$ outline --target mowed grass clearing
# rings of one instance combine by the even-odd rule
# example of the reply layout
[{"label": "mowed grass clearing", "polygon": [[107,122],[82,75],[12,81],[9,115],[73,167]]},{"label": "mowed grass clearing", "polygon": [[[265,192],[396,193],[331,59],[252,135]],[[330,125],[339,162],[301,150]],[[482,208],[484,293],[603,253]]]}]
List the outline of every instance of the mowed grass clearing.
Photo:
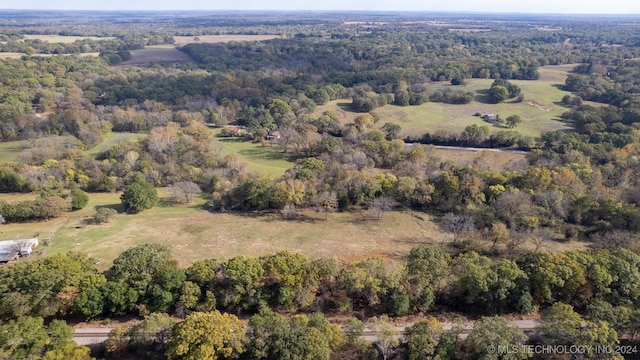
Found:
[{"label": "mowed grass clearing", "polygon": [[[99,260],[101,269],[106,269],[119,254],[130,247],[145,243],[159,243],[168,246],[181,266],[187,266],[196,260],[208,258],[227,259],[238,255],[251,256],[260,256],[286,250],[302,253],[311,258],[335,256],[346,261],[358,260],[374,256],[382,257],[393,262],[402,261],[411,249],[421,244],[435,244],[441,242],[444,235],[429,215],[411,211],[394,211],[385,213],[383,220],[375,220],[375,212],[364,210],[352,213],[329,213],[328,220],[324,221],[324,214],[309,210],[303,210],[300,220],[283,220],[278,213],[250,214],[229,213],[215,214],[201,209],[206,200],[200,199],[192,205],[159,206],[136,215],[118,214],[107,225],[84,225],[83,220],[92,215],[96,207],[105,206],[120,208],[119,194],[107,194],[90,194],[90,204],[81,211],[66,214],[60,218],[45,222],[3,225],[0,240],[36,237],[43,239],[51,239],[49,246],[42,246],[47,255],[69,251],[82,251]],[[0,200],[17,201],[36,198],[34,194],[0,194]],[[160,196],[168,196],[166,189],[160,189]]]},{"label": "mowed grass clearing", "polygon": [[[90,200],[88,206],[81,210],[74,212],[66,213],[62,216],[53,220],[31,223],[3,224],[0,228],[0,240],[16,239],[37,237],[41,239],[54,239],[58,231],[72,223],[74,227],[83,219],[93,215],[96,207],[101,206],[120,205],[119,194],[105,193],[93,193],[89,194]],[[16,193],[0,193],[0,200],[12,203],[29,200],[33,200],[37,198],[37,194],[33,193],[20,194]],[[50,248],[42,247],[46,252]]]},{"label": "mowed grass clearing", "polygon": [[281,37],[278,35],[204,35],[196,37],[190,36],[174,36],[174,44],[179,47],[184,46],[188,44],[195,43],[216,43],[233,42],[262,41],[275,39]]},{"label": "mowed grass clearing", "polygon": [[148,46],[143,49],[129,51],[133,57],[131,59],[120,63],[114,66],[116,68],[123,68],[135,66],[147,66],[151,64],[189,63],[194,63],[193,59],[185,53],[177,49],[172,45],[156,45],[152,46]]},{"label": "mowed grass clearing", "polygon": [[94,147],[86,151],[87,155],[95,158],[98,154],[109,149],[112,146],[121,142],[123,142],[136,139],[141,140],[146,138],[149,134],[139,133],[117,132],[112,132],[107,135],[105,140],[101,143]]},{"label": "mowed grass clearing", "polygon": [[428,102],[419,106],[401,107],[390,105],[375,110],[384,122],[389,121],[399,123],[407,133],[433,133],[441,131],[457,134],[461,133],[465,127],[473,124],[484,125],[489,125],[493,131],[505,130],[505,127],[488,124],[473,114],[498,114],[504,119],[512,115],[519,115],[523,121],[515,130],[524,135],[537,136],[544,132],[566,128],[565,124],[559,120],[561,114],[568,110],[557,104],[567,92],[559,89],[555,83],[540,80],[534,81],[511,81],[522,89],[525,99],[522,103],[508,102],[493,104],[486,101],[486,92],[494,81],[490,79],[467,79],[465,86],[453,86],[447,83],[433,84],[428,85],[428,93],[432,93],[437,90],[451,88],[455,90],[470,91],[476,95],[476,100],[469,104],[457,105]]},{"label": "mowed grass clearing", "polygon": [[268,143],[264,145],[235,138],[218,138],[217,140],[225,152],[231,154],[238,154],[242,160],[248,164],[251,170],[264,175],[275,177],[280,177],[289,169],[293,167],[295,163],[290,157],[290,153],[284,154],[280,147]]},{"label": "mowed grass clearing", "polygon": [[29,146],[29,140],[19,140],[21,141],[0,142],[0,163],[6,162],[15,161],[18,154],[24,150]]},{"label": "mowed grass clearing", "polygon": [[[487,92],[494,80],[490,79],[466,79],[465,86],[453,86],[447,82],[426,84],[428,94],[446,88],[472,92],[476,95],[476,100],[469,104],[457,105],[428,102],[419,106],[404,107],[389,105],[373,110],[380,118],[379,125],[389,122],[397,123],[402,127],[404,135],[443,132],[459,134],[468,126],[473,124],[490,126],[493,132],[509,129],[501,126],[494,126],[473,115],[477,113],[486,114],[497,114],[504,118],[513,115],[519,115],[524,121],[515,130],[524,135],[537,136],[545,132],[568,128],[560,121],[560,115],[568,110],[559,104],[563,96],[571,93],[560,89],[568,73],[575,65],[545,66],[539,69],[542,78],[534,81],[510,80],[521,88],[525,98],[522,103],[507,102],[498,104],[488,103]],[[315,116],[327,110],[335,111],[341,122],[345,124],[353,121],[359,114],[349,111],[351,99],[343,99],[333,101],[316,109]]]},{"label": "mowed grass clearing", "polygon": [[[37,57],[44,57],[61,56],[56,54],[39,54],[27,55],[26,53],[8,52],[0,52],[0,59],[19,59],[24,56]],[[96,52],[90,52],[92,53],[70,54],[60,54],[63,56],[71,56],[75,55],[83,57],[98,57],[100,53]]]},{"label": "mowed grass clearing", "polygon": [[477,169],[498,170],[510,170],[526,168],[529,166],[524,153],[518,152],[502,151],[500,152],[488,150],[465,150],[454,148],[427,146],[425,148],[428,155],[437,157],[443,162],[450,162],[459,167],[473,167]]},{"label": "mowed grass clearing", "polygon": [[84,40],[86,39],[99,41],[100,40],[112,40],[116,38],[112,37],[103,37],[81,36],[71,36],[49,35],[24,35],[25,40],[38,40],[45,41],[49,43],[63,43],[67,44],[69,43],[73,43],[79,40]]},{"label": "mowed grass clearing", "polygon": [[330,214],[329,220],[325,221],[322,214],[309,211],[303,212],[309,216],[302,220],[283,220],[277,212],[261,215],[215,214],[204,211],[195,206],[181,206],[168,208],[158,207],[138,215],[118,215],[111,223],[104,225],[92,225],[77,229],[71,221],[59,230],[47,252],[52,253],[74,250],[84,251],[108,265],[120,253],[130,247],[144,243],[158,243],[168,246],[181,266],[187,266],[196,260],[208,258],[227,259],[239,255],[257,257],[285,250],[302,253],[311,258],[335,256],[344,260],[351,261],[377,256],[394,261],[401,261],[412,248],[421,244],[441,242],[439,227],[427,216],[410,212],[388,212],[382,220],[375,220],[372,213],[361,214],[343,213]]},{"label": "mowed grass clearing", "polygon": [[0,52],[0,59],[19,59],[24,56],[26,56],[26,54],[25,53],[11,52]]}]

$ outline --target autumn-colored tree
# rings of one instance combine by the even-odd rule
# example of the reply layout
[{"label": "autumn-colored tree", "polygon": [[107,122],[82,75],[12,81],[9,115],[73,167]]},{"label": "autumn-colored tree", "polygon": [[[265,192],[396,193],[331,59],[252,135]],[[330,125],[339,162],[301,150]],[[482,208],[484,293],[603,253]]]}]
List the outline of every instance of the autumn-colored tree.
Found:
[{"label": "autumn-colored tree", "polygon": [[[584,347],[589,356],[594,354],[594,346],[598,346],[601,348],[612,347],[619,343],[616,331],[605,321],[586,321],[578,314],[574,311],[572,306],[559,302],[542,311],[539,330],[546,336],[548,342],[555,345],[572,345]],[[617,354],[609,354],[608,359],[620,359]]]},{"label": "autumn-colored tree", "polygon": [[291,205],[296,206],[301,204],[304,199],[306,188],[306,184],[300,180],[292,179],[286,179],[275,184],[272,194],[272,201],[275,207],[281,207],[287,205]]},{"label": "autumn-colored tree", "polygon": [[433,359],[435,353],[439,335],[443,332],[442,324],[436,318],[429,318],[428,320],[419,322],[406,329],[405,335],[408,349],[408,360],[422,360]]},{"label": "autumn-colored tree", "polygon": [[[464,341],[463,346],[463,351],[475,359],[498,360],[500,359],[519,360],[529,359],[530,355],[523,347],[528,338],[523,331],[516,327],[510,325],[504,317],[484,317],[474,324],[474,329]],[[507,354],[502,353],[497,349],[513,349],[519,347],[519,351],[514,351]]]},{"label": "autumn-colored tree", "polygon": [[246,310],[256,308],[262,299],[262,289],[264,285],[264,268],[261,260],[256,258],[248,258],[241,256],[237,256],[226,261],[218,268],[215,280],[215,292],[221,306],[226,309],[238,311],[242,309]]},{"label": "autumn-colored tree", "polygon": [[310,264],[304,255],[294,253],[287,251],[283,251],[263,258],[265,280],[265,284],[271,294],[271,300],[274,305],[282,306],[286,309],[304,308],[310,305],[313,301],[315,297],[315,284],[311,281],[310,270],[311,272]]},{"label": "autumn-colored tree", "polygon": [[211,312],[195,312],[188,315],[185,320],[175,326],[171,340],[167,344],[166,355],[171,359],[195,360],[208,359],[227,359],[232,358],[244,352],[244,347],[243,343],[245,335],[243,325],[236,316],[218,311]]}]

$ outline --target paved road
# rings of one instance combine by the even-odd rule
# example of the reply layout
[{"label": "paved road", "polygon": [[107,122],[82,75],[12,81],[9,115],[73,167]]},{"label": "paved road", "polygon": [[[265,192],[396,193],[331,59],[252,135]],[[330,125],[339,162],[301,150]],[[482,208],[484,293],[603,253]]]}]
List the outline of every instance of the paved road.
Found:
[{"label": "paved road", "polygon": [[[517,327],[526,332],[529,331],[534,331],[538,327],[539,323],[534,320],[512,320],[508,322],[513,326]],[[463,324],[462,332],[460,334],[460,338],[465,338],[473,329],[473,322],[468,322]],[[372,330],[366,327],[363,338],[368,341],[372,342],[377,340],[377,338]],[[407,323],[396,327],[398,337],[402,337],[406,330],[406,329],[413,325],[413,323]],[[451,331],[455,324],[450,322],[443,322],[443,331]]]},{"label": "paved road", "polygon": [[[75,328],[74,341],[79,345],[90,345],[102,343],[107,339],[112,328],[108,327],[82,327],[80,328]],[[538,322],[534,320],[511,320],[510,324],[519,328],[524,331],[534,331],[538,325]],[[413,322],[396,326],[398,337],[402,336],[407,328],[413,325]],[[368,341],[373,341],[378,340],[371,329],[365,329],[364,339]],[[473,330],[473,323],[469,322],[464,324],[461,336],[465,337],[469,332]],[[455,323],[443,322],[443,331],[450,331],[453,327]]]},{"label": "paved road", "polygon": [[466,147],[450,146],[430,145],[437,149],[449,149],[454,150],[473,151],[478,152],[482,151],[499,152],[506,153],[523,154],[527,154],[530,152],[519,150],[506,149],[498,148],[488,148]]},{"label": "paved road", "polygon": [[491,148],[469,147],[451,146],[441,145],[437,145],[414,143],[405,143],[405,148],[411,148],[417,144],[435,148],[436,149],[453,150],[457,150],[479,152],[483,151],[496,152],[506,153],[523,154],[528,154],[528,151],[516,150],[508,148]]},{"label": "paved road", "polygon": [[108,327],[84,327],[80,328],[75,328],[74,339],[77,345],[81,346],[97,344],[103,343],[107,339],[110,332],[111,332],[112,328]]}]

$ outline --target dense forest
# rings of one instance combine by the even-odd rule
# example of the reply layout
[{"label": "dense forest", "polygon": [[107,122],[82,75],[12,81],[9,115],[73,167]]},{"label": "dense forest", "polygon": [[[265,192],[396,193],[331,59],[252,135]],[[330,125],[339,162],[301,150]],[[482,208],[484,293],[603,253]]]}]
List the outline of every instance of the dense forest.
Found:
[{"label": "dense forest", "polygon": [[[45,221],[85,207],[93,193],[122,192],[122,211],[141,216],[158,202],[157,187],[171,187],[177,204],[198,196],[207,200],[202,212],[280,213],[285,219],[296,219],[301,209],[314,209],[325,214],[372,208],[380,219],[387,211],[408,209],[431,214],[453,239],[448,245],[415,247],[402,266],[392,269],[379,257],[346,264],[333,258],[313,259],[287,251],[257,258],[208,259],[180,269],[168,249],[154,243],[131,248],[117,258],[109,269],[100,273],[94,261],[82,253],[57,254],[0,267],[0,358],[89,359],[89,349],[73,347],[70,329],[62,320],[140,316],[143,322],[113,330],[103,356],[117,358],[131,352],[146,358],[340,359],[355,358],[462,359],[491,358],[487,345],[617,345],[621,340],[634,347],[640,323],[640,165],[640,20],[626,16],[620,26],[607,17],[493,17],[487,14],[471,19],[442,14],[341,14],[309,16],[248,14],[235,18],[187,13],[173,18],[149,13],[93,14],[85,21],[8,12],[1,14],[20,23],[0,21],[0,52],[22,52],[21,58],[0,60],[0,137],[3,142],[23,141],[29,145],[15,160],[0,164],[0,193],[34,193],[35,200],[0,202],[0,224]],[[519,103],[528,97],[513,81],[537,81],[542,66],[576,64],[561,87],[572,94],[556,100],[565,110],[560,119],[569,128],[532,137],[518,133],[518,115],[501,120],[502,127],[469,125],[460,133],[404,132],[401,123],[383,120],[375,110],[387,106],[418,107],[430,101],[463,107],[477,96],[463,87],[466,79],[492,79],[486,92],[489,103]],[[276,146],[296,164],[278,179],[251,171],[237,154],[224,154],[211,127],[220,127],[219,136],[236,136],[232,129],[244,129],[243,140]],[[527,151],[526,164],[498,170],[480,162],[464,167],[432,155],[429,145],[462,146]],[[479,319],[464,341],[434,318],[411,326],[400,343],[390,332],[392,317],[434,313],[444,311]],[[179,48],[194,61],[187,63],[113,67],[144,47],[173,44],[178,36],[194,37],[192,42]],[[540,316],[539,335],[528,336],[501,315]],[[196,42],[200,35],[278,35],[270,41]],[[347,100],[354,121],[342,123],[335,111],[317,109],[336,100]],[[580,240],[590,249],[565,252],[543,251],[547,243]],[[136,133],[142,135],[88,155],[114,133]],[[35,35],[92,36],[72,43],[51,43],[26,36]],[[106,223],[116,210],[100,208],[91,222]],[[375,346],[361,340],[365,326],[377,333]],[[336,314],[349,318],[338,328],[324,317]],[[428,84],[447,82],[451,87],[433,92]],[[194,333],[213,334],[201,342],[194,340]],[[587,353],[595,358],[615,358],[620,355]]]}]

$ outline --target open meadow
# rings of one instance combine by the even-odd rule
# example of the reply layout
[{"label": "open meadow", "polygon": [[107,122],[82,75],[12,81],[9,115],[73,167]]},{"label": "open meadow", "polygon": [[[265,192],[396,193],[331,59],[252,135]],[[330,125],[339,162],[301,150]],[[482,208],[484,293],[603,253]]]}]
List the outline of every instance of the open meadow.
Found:
[{"label": "open meadow", "polygon": [[26,55],[25,53],[11,52],[0,52],[0,59],[20,59],[21,57]]},{"label": "open meadow", "polygon": [[0,142],[0,163],[15,161],[18,154],[28,147],[30,141],[24,140],[19,140],[21,141]]},{"label": "open meadow", "polygon": [[[3,225],[0,240],[38,236],[42,239],[50,239],[50,246],[42,247],[48,255],[68,251],[84,251],[101,262],[100,268],[106,268],[117,255],[129,247],[144,243],[155,242],[168,246],[181,266],[186,266],[196,260],[206,258],[226,259],[237,255],[260,256],[283,250],[288,250],[302,253],[312,258],[334,256],[346,260],[362,259],[373,256],[379,256],[394,261],[400,260],[407,255],[410,249],[421,244],[441,242],[445,236],[428,215],[411,211],[387,212],[381,221],[375,219],[375,213],[364,210],[359,212],[330,214],[326,222],[323,214],[306,209],[298,220],[283,220],[278,213],[250,214],[229,213],[215,214],[202,210],[203,199],[191,205],[159,206],[136,215],[119,214],[106,225],[85,225],[84,220],[91,215],[96,207],[107,206],[120,209],[119,194],[90,194],[90,203],[86,208],[54,220],[36,223]],[[13,201],[33,199],[35,194],[0,194],[0,200]],[[160,196],[168,196],[167,189],[161,189]]]},{"label": "open meadow", "polygon": [[529,166],[524,153],[511,151],[493,151],[490,149],[463,149],[452,147],[439,147],[427,145],[425,147],[428,155],[438,157],[442,163],[450,162],[459,167],[473,167],[477,169],[490,170],[512,170],[525,168]]},{"label": "open meadow", "polygon": [[193,59],[188,55],[172,45],[156,45],[152,46],[148,46],[143,49],[129,51],[133,57],[131,59],[120,63],[114,66],[116,68],[122,68],[138,66],[148,66],[152,64],[191,63],[193,63]]},{"label": "open meadow", "polygon": [[[389,105],[373,110],[379,117],[380,126],[387,122],[397,123],[402,127],[404,135],[443,132],[458,134],[471,124],[489,125],[493,131],[505,130],[509,128],[488,124],[473,114],[497,114],[504,118],[513,115],[519,115],[523,121],[515,130],[524,135],[538,136],[542,133],[567,128],[566,124],[560,121],[560,115],[568,110],[559,103],[563,96],[571,93],[560,89],[564,82],[568,73],[575,65],[540,67],[541,78],[535,81],[519,80],[510,80],[521,88],[525,99],[522,103],[509,102],[494,104],[488,102],[486,92],[494,81],[490,79],[466,79],[464,86],[453,86],[447,82],[426,84],[427,93],[431,95],[434,91],[450,88],[467,92],[473,92],[477,98],[469,104],[459,105],[429,102],[420,105],[404,107]],[[318,115],[327,110],[334,110],[342,123],[350,123],[360,114],[349,111],[351,99],[340,99],[318,107],[314,114]]]},{"label": "open meadow", "polygon": [[105,140],[101,143],[90,149],[86,151],[87,155],[95,158],[98,154],[109,149],[112,146],[121,142],[137,139],[141,140],[149,136],[145,133],[112,132],[107,135]]},{"label": "open meadow", "polygon": [[[149,134],[136,133],[112,132],[108,134],[103,142],[92,148],[85,151],[88,155],[95,158],[99,153],[120,142],[136,139],[141,139],[146,138]],[[14,161],[16,160],[18,155],[24,150],[28,148],[30,144],[30,140],[18,140],[20,141],[0,142],[0,163]]]},{"label": "open meadow", "polygon": [[263,41],[280,37],[276,35],[203,35],[201,36],[174,36],[174,44],[159,45],[147,46],[143,49],[130,51],[132,58],[114,66],[117,68],[123,68],[137,66],[148,66],[152,64],[194,63],[193,59],[185,53],[177,49],[191,43],[217,43],[237,41]]},{"label": "open meadow", "polygon": [[[107,206],[121,210],[119,194],[111,193],[90,194],[90,202],[86,208],[49,221],[34,223],[1,225],[0,240],[37,237],[50,240],[50,245],[38,248],[48,255],[69,251],[85,252],[100,262],[99,268],[105,270],[119,254],[130,247],[145,243],[158,243],[168,246],[182,268],[197,260],[209,258],[226,259],[240,255],[252,257],[265,255],[285,250],[301,253],[311,258],[336,257],[345,261],[354,261],[379,256],[393,265],[402,263],[412,248],[425,244],[436,244],[449,243],[453,236],[443,231],[431,215],[415,211],[387,211],[381,220],[377,220],[374,210],[362,210],[350,212],[329,214],[328,220],[324,221],[324,214],[310,209],[301,211],[298,220],[285,220],[277,212],[243,214],[239,213],[211,213],[202,209],[205,200],[199,199],[191,205],[168,205],[168,189],[160,189],[159,193],[165,204],[135,215],[119,213],[109,223],[100,225],[86,225],[85,220],[92,215],[97,207]],[[573,242],[550,242],[546,248],[551,251],[561,251],[584,248],[585,243]],[[34,194],[0,194],[0,200],[17,201],[36,198]]]},{"label": "open meadow", "polygon": [[[0,52],[0,59],[19,59],[27,55],[26,53],[10,52]],[[62,54],[61,56],[71,56],[75,55],[83,57],[98,57],[100,53],[96,52],[90,52],[92,53],[70,54]],[[59,54],[33,54],[32,56],[41,57],[45,57],[60,56]]]},{"label": "open meadow", "polygon": [[63,43],[67,44],[74,43],[75,41],[88,39],[91,40],[109,40],[116,39],[113,37],[106,37],[84,36],[71,36],[51,35],[40,34],[36,35],[24,35],[25,40],[38,40],[45,41],[51,43]]},{"label": "open meadow", "polygon": [[248,164],[251,170],[261,174],[276,177],[282,176],[288,169],[292,168],[295,162],[277,146],[269,143],[263,145],[258,143],[245,141],[234,138],[218,138],[218,141],[221,145],[224,151],[229,154],[238,154],[243,161]]},{"label": "open meadow", "polygon": [[278,35],[236,35],[226,34],[224,35],[211,35],[189,36],[175,36],[173,37],[175,41],[174,44],[179,47],[184,46],[191,43],[215,43],[249,41],[262,41],[274,39],[281,37]]}]

